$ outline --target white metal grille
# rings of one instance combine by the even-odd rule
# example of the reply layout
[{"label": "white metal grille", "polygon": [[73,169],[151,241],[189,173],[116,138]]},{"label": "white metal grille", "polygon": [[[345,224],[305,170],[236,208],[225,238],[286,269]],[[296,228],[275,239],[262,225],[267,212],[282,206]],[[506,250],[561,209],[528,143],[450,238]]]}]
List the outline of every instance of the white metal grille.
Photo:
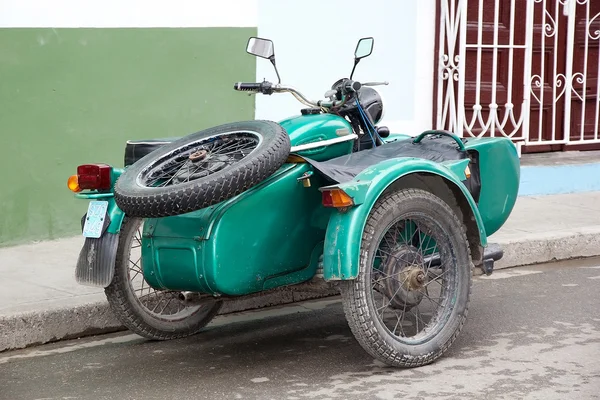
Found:
[{"label": "white metal grille", "polygon": [[[561,144],[565,145],[599,143],[600,87],[598,80],[600,73],[600,12],[593,13],[592,3],[600,0],[440,0],[440,28],[438,60],[437,129],[449,129],[460,135],[479,136],[505,136],[528,146]],[[483,64],[483,55],[489,60]]]},{"label": "white metal grille", "polygon": [[459,131],[458,126],[462,126],[462,120],[458,120],[459,116],[462,117],[464,113],[459,113],[457,105],[457,97],[461,90],[457,90],[456,82],[462,81],[464,90],[464,80],[459,78],[464,75],[464,67],[459,72],[459,66],[463,66],[460,60],[460,54],[464,52],[458,50],[459,28],[466,25],[460,23],[462,19],[463,9],[466,5],[466,1],[462,0],[457,1],[453,0],[441,0],[440,25],[439,33],[438,70],[437,119],[437,129],[446,129],[458,133]]},{"label": "white metal grille", "polygon": [[[569,144],[588,143],[600,143],[599,132],[600,108],[600,72],[600,11],[593,16],[590,11],[592,0],[567,0],[569,8],[569,16],[575,16],[579,13],[585,13],[584,23],[585,21],[584,34],[583,61],[581,70],[569,71],[569,92],[567,96],[568,104],[578,99],[582,102],[579,115],[571,114],[569,107],[565,117],[565,125],[568,126],[572,119],[578,119],[580,129],[571,132]],[[596,81],[596,93],[588,93],[587,78],[595,63],[596,69],[595,73]],[[569,18],[569,33],[573,43],[575,26],[574,22],[575,18]],[[574,46],[570,46],[566,65],[573,65],[573,50]],[[597,59],[592,61],[588,52],[593,48],[598,52]],[[575,84],[581,85],[580,91],[576,89]],[[588,100],[592,106],[588,107]],[[575,95],[577,99],[572,99]],[[591,135],[586,135],[590,131]]]}]

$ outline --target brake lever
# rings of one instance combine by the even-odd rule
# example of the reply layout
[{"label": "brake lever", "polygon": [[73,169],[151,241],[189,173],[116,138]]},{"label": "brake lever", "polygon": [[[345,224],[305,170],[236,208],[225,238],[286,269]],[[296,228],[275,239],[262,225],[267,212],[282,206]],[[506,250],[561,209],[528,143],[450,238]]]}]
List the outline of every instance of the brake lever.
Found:
[{"label": "brake lever", "polygon": [[324,97],[333,100],[337,94],[338,91],[334,89],[332,89],[325,92]]},{"label": "brake lever", "polygon": [[388,81],[385,81],[381,82],[370,82],[362,83],[362,86],[374,86],[389,85],[389,83]]}]

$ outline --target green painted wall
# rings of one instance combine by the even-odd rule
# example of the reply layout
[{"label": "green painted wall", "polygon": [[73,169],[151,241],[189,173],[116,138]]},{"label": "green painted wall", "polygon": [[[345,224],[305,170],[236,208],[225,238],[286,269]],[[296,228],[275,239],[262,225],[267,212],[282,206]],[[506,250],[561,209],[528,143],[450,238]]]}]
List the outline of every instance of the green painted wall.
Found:
[{"label": "green painted wall", "polygon": [[235,81],[255,81],[255,59],[245,53],[246,38],[256,34],[256,28],[110,29],[0,29],[0,246],[80,234],[80,219],[87,205],[85,201],[76,201],[66,186],[67,177],[74,173],[77,165],[92,162],[105,162],[122,167],[125,140],[133,139],[181,136],[213,125],[235,120],[250,119],[254,117],[254,98],[232,90]]}]

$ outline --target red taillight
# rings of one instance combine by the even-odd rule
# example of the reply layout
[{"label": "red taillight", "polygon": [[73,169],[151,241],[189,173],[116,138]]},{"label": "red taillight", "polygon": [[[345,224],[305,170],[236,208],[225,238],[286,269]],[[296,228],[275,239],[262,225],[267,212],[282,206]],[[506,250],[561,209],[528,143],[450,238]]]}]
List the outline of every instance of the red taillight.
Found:
[{"label": "red taillight", "polygon": [[87,164],[85,165],[81,165],[77,167],[78,184],[80,189],[87,189],[106,190],[111,188],[111,172],[112,168],[108,165],[104,164]]},{"label": "red taillight", "polygon": [[323,206],[328,207],[333,207],[333,200],[329,191],[323,191],[322,194],[322,202]]}]

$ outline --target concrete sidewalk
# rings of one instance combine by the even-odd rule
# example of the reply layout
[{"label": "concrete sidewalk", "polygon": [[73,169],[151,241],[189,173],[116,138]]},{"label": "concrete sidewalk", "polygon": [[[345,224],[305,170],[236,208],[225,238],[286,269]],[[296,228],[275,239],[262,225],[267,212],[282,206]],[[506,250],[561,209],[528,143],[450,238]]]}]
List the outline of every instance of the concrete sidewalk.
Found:
[{"label": "concrete sidewalk", "polygon": [[[102,289],[91,288],[78,285],[74,279],[74,267],[83,239],[77,237],[48,242],[0,249],[0,275],[2,279],[2,289],[0,293],[0,351],[15,348],[93,333],[122,329],[109,310]],[[505,251],[504,258],[495,264],[496,269],[549,261],[600,255],[600,191],[545,196],[519,197],[515,209],[504,227],[490,238],[490,242],[500,243]],[[310,293],[293,294],[287,290],[275,294],[237,303],[229,303],[220,313],[240,311],[271,305],[289,303],[318,296]]]}]

